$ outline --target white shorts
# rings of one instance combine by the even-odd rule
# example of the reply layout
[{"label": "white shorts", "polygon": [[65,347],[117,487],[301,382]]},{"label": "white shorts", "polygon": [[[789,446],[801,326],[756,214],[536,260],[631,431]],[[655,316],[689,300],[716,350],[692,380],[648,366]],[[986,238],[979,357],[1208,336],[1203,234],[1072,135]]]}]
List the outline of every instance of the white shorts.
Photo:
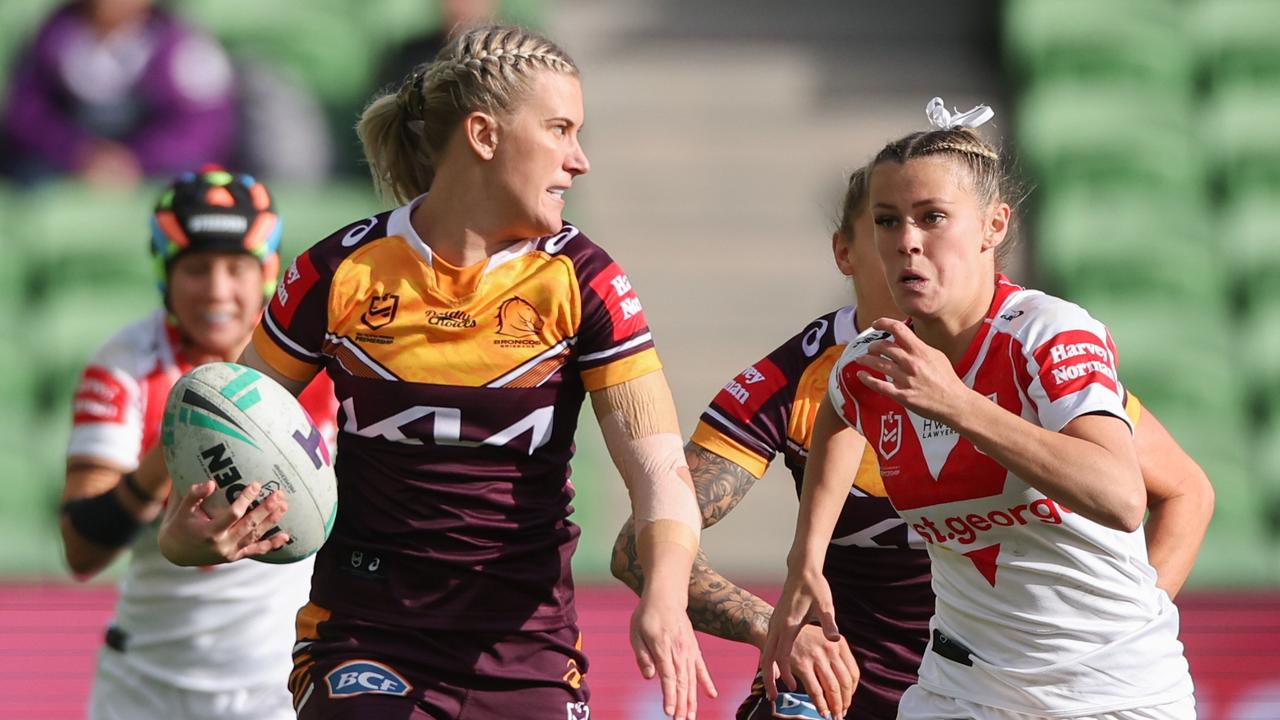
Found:
[{"label": "white shorts", "polygon": [[[1001,709],[940,695],[915,685],[905,692],[901,699],[897,716],[898,720],[1042,720],[1040,716]],[[1071,716],[1072,720],[1195,720],[1196,715],[1194,695],[1189,695],[1182,699],[1157,706],[1124,710],[1092,715]]]},{"label": "white shorts", "polygon": [[137,674],[125,667],[117,651],[105,648],[99,652],[96,672],[89,701],[88,720],[172,720],[176,718],[187,720],[295,720],[291,696],[284,682],[278,682],[220,692],[206,692],[181,689],[155,679]]}]

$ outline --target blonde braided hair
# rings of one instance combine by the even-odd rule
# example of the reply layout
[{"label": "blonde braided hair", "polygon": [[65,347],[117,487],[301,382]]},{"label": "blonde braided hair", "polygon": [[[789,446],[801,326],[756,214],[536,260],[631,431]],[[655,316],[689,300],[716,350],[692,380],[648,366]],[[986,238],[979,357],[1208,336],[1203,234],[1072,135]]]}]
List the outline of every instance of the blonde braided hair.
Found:
[{"label": "blonde braided hair", "polygon": [[403,203],[430,189],[435,173],[435,166],[456,126],[471,112],[481,111],[496,115],[512,111],[529,91],[536,73],[549,71],[578,77],[578,68],[568,54],[543,35],[515,26],[493,25],[473,28],[454,37],[432,62],[418,66],[395,92],[376,97],[366,108],[356,127],[376,186],[387,198]]},{"label": "blonde braided hair", "polygon": [[[909,160],[939,155],[949,158],[967,171],[975,197],[985,207],[1003,201],[1016,209],[1026,193],[1016,180],[1005,170],[1000,152],[971,129],[962,127],[915,132],[888,144],[878,153],[868,167],[872,172],[879,165],[889,162],[903,164]],[[1016,245],[1016,235],[1011,227],[1007,240],[998,247],[996,253],[997,268],[1001,268]]]}]

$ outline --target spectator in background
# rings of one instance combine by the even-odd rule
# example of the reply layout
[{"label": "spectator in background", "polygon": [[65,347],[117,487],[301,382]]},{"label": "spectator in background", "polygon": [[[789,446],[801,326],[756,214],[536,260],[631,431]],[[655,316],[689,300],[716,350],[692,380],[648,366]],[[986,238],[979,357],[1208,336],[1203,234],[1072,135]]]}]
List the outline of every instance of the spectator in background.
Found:
[{"label": "spectator in background", "polygon": [[498,0],[436,0],[440,15],[438,24],[427,34],[410,38],[396,48],[392,49],[384,58],[378,75],[379,87],[400,86],[401,81],[423,62],[430,62],[458,30],[494,21],[497,10]]},{"label": "spectator in background", "polygon": [[55,10],[37,31],[31,43],[17,58],[0,128],[6,174],[30,183],[55,175],[75,175],[99,185],[131,185],[142,177],[166,177],[206,162],[225,162],[232,149],[235,125],[233,72],[225,50],[214,40],[153,5],[153,0],[74,0]]}]

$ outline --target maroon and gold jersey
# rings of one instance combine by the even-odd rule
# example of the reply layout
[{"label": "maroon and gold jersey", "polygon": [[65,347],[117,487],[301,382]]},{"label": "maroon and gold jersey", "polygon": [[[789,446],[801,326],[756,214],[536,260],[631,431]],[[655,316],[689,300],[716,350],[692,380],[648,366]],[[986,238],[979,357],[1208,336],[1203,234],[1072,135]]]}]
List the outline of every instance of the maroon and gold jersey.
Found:
[{"label": "maroon and gold jersey", "polygon": [[[863,718],[894,718],[901,693],[913,683],[927,642],[928,621],[934,610],[929,561],[922,539],[910,530],[887,499],[874,452],[868,449],[864,454],[848,498],[838,520],[823,568],[834,596],[840,630],[848,640],[861,669],[861,678],[849,716]],[[737,375],[718,393],[702,415],[691,441],[737,464],[759,479],[775,456],[780,452],[800,491],[816,412],[826,392],[828,377],[847,344],[858,334],[855,325],[856,308],[851,305],[814,320],[801,332]]]},{"label": "maroon and gold jersey", "polygon": [[661,368],[640,303],[622,269],[571,224],[556,235],[519,242],[472,268],[454,269],[433,253],[411,226],[409,204],[340,229],[294,260],[254,337],[254,346],[265,361],[286,377],[305,378],[321,366],[332,376],[340,405],[338,446],[339,512],[331,538],[317,555],[312,602],[377,622],[417,627],[503,631],[556,629],[575,622],[570,559],[580,531],[568,518],[574,493],[569,477],[574,434],[584,393],[630,380]]}]

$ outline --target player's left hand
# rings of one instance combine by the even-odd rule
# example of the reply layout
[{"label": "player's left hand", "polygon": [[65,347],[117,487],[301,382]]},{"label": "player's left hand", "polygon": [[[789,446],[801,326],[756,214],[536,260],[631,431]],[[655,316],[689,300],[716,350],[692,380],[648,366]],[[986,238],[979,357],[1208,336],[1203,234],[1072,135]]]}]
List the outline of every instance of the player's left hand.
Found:
[{"label": "player's left hand", "polygon": [[868,387],[907,407],[921,416],[946,423],[958,413],[967,394],[972,392],[957,375],[950,361],[945,354],[925,343],[903,322],[887,318],[881,318],[872,323],[873,328],[891,333],[892,339],[875,341],[869,346],[865,355],[856,359],[858,363],[886,376],[887,380],[877,378],[864,371],[858,373],[859,380]]},{"label": "player's left hand", "polygon": [[631,642],[641,674],[647,679],[657,676],[661,684],[664,712],[676,720],[696,720],[697,695],[700,684],[704,689],[708,697],[715,698],[717,693],[701,654],[692,626],[683,607],[672,604],[667,606],[645,594],[634,612],[631,623]]},{"label": "player's left hand", "polygon": [[827,639],[823,630],[816,625],[806,625],[800,629],[794,642],[789,660],[791,674],[799,681],[813,701],[819,713],[827,717],[843,718],[848,711],[860,677],[860,671],[850,649],[847,641],[843,636],[834,642]]},{"label": "player's left hand", "polygon": [[[781,595],[770,620],[768,636],[760,657],[760,668],[767,696],[772,701],[777,699],[779,691],[777,681],[782,680],[788,687],[797,688],[801,686],[792,667],[794,645],[802,630],[807,627],[811,619],[816,619],[821,626],[823,637],[829,642],[838,643],[841,639],[835,617],[834,602],[829,584],[818,567],[789,570]],[[805,686],[812,694],[814,687]]]},{"label": "player's left hand", "polygon": [[270,493],[263,501],[253,505],[262,487],[255,482],[248,485],[231,504],[209,514],[204,506],[204,501],[219,489],[214,482],[210,480],[192,486],[187,494],[178,501],[168,503],[157,538],[160,551],[169,561],[182,566],[210,565],[230,562],[265,553],[283,546],[288,540],[287,533],[279,532],[264,540],[263,535],[278,523],[288,509],[282,493]]}]

